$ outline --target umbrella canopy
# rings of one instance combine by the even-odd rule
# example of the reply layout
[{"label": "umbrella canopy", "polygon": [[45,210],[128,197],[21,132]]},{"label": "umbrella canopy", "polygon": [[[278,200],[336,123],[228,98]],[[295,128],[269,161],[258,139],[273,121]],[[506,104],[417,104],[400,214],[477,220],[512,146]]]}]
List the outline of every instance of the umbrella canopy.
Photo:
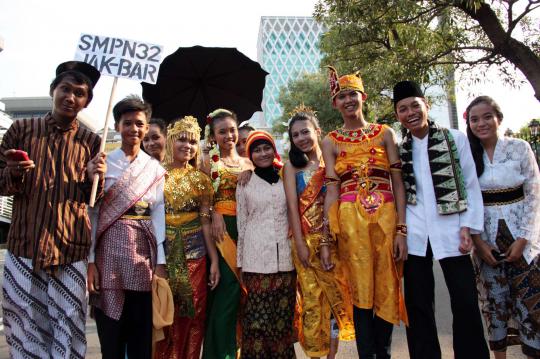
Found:
[{"label": "umbrella canopy", "polygon": [[260,64],[250,59],[235,48],[214,48],[198,46],[179,48],[176,52],[166,57],[160,67],[156,84],[142,83],[143,93],[143,98],[153,105],[153,117],[163,119],[168,122],[187,115],[194,115],[198,120],[202,129],[206,123],[206,118],[209,113],[218,108],[224,108],[234,111],[238,116],[239,121],[247,120],[257,111],[261,111],[262,96],[265,83],[265,78],[268,73],[261,68]]}]

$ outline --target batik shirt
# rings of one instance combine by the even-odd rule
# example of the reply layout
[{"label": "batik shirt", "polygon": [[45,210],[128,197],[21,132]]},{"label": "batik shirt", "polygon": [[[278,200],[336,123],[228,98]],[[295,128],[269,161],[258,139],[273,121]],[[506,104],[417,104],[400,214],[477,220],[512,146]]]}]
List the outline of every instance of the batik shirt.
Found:
[{"label": "batik shirt", "polygon": [[[86,204],[89,200],[93,179],[87,176],[86,165],[99,152],[100,138],[75,120],[69,128],[65,129],[60,128],[50,113],[43,118],[15,120],[4,136],[0,148],[0,194],[6,196],[13,195],[13,206],[12,219],[7,241],[7,249],[14,255],[31,259],[35,270],[51,268],[58,265],[67,264],[86,259],[91,244],[90,229]],[[36,167],[30,170],[17,182],[12,181],[3,153],[10,149],[17,149],[26,151]],[[103,180],[99,180],[97,199],[103,195]]]}]

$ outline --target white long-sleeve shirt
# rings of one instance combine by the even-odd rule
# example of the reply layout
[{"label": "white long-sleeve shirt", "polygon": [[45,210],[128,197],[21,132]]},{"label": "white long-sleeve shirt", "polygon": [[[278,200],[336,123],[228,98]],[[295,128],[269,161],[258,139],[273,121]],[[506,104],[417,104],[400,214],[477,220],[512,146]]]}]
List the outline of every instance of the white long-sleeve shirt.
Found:
[{"label": "white long-sleeve shirt", "polygon": [[[141,200],[150,204],[151,220],[157,244],[157,264],[166,264],[164,248],[165,234],[165,205],[163,192],[165,179],[164,177],[154,184],[143,196]],[[107,167],[107,171],[105,175],[105,182],[104,189],[106,193],[116,181],[122,176],[125,170],[132,164],[121,149],[117,149],[108,154],[106,159]],[[92,229],[92,243],[88,259],[89,263],[95,262],[95,248],[99,214],[99,204],[89,211]],[[149,155],[141,150],[133,161],[146,161]]]},{"label": "white long-sleeve shirt", "polygon": [[414,176],[416,181],[416,205],[407,204],[406,219],[408,230],[407,242],[409,255],[425,256],[427,251],[428,239],[431,246],[434,258],[438,260],[449,257],[463,255],[459,250],[460,240],[459,233],[461,227],[469,227],[473,233],[481,233],[483,229],[483,202],[475,167],[474,161],[471,154],[469,142],[464,134],[456,130],[450,129],[457,148],[467,194],[467,210],[458,214],[440,215],[437,209],[436,200],[430,168],[427,148],[428,140],[427,134],[423,139],[413,137],[412,143]]}]

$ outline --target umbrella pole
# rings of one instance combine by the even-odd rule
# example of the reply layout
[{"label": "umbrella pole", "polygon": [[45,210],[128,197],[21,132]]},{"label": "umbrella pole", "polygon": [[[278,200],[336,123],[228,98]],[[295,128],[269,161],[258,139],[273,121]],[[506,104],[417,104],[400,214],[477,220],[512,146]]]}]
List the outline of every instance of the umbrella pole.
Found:
[{"label": "umbrella pole", "polygon": [[[104,152],[105,148],[108,131],[108,126],[112,112],[112,106],[113,100],[116,90],[118,79],[118,77],[114,77],[114,79],[109,100],[106,117],[104,128],[101,141],[99,152]],[[92,187],[90,200],[89,205],[90,207],[94,207],[99,179],[99,175],[95,174],[93,179],[93,183]]]}]

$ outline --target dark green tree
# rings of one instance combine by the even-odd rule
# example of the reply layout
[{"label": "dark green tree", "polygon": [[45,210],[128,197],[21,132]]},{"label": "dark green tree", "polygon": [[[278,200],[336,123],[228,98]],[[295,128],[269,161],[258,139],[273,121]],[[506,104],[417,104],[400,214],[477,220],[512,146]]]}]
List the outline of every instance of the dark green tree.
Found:
[{"label": "dark green tree", "polygon": [[315,10],[315,17],[327,26],[328,31],[322,38],[320,48],[326,54],[323,63],[332,63],[343,71],[361,70],[366,83],[372,87],[371,96],[384,98],[397,80],[410,79],[425,84],[435,84],[446,86],[453,70],[458,69],[464,73],[462,77],[472,82],[482,82],[483,70],[496,66],[506,83],[517,87],[522,82],[515,72],[517,67],[534,89],[536,98],[540,101],[540,29],[533,13],[540,5],[539,0],[494,0],[490,1],[468,0],[379,0],[319,0]]},{"label": "dark green tree", "polygon": [[334,110],[331,103],[326,75],[322,73],[316,73],[312,74],[304,74],[297,79],[289,82],[289,84],[281,89],[279,99],[279,103],[283,110],[283,114],[274,124],[274,131],[284,133],[287,129],[288,120],[292,117],[291,113],[294,108],[302,104],[311,108],[316,111],[322,130],[326,132],[333,130],[342,123],[341,117],[338,111]]}]

